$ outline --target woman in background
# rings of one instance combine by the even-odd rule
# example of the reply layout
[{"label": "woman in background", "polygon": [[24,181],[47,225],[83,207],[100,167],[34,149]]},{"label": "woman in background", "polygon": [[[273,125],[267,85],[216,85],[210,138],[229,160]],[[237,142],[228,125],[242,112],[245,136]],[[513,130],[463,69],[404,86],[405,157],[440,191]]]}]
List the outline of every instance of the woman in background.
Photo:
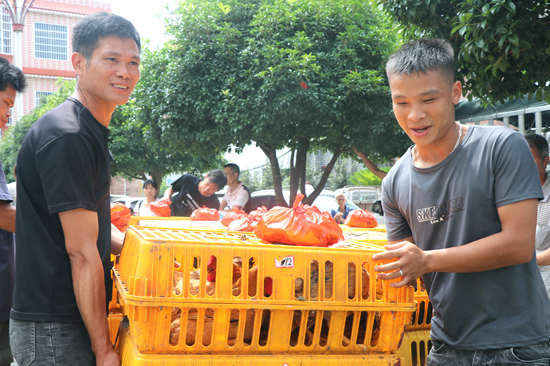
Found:
[{"label": "woman in background", "polygon": [[158,201],[158,197],[159,189],[157,183],[151,179],[147,179],[143,184],[143,191],[146,198],[141,201],[136,205],[135,212],[136,216],[159,216],[152,212],[150,208],[150,203]]}]

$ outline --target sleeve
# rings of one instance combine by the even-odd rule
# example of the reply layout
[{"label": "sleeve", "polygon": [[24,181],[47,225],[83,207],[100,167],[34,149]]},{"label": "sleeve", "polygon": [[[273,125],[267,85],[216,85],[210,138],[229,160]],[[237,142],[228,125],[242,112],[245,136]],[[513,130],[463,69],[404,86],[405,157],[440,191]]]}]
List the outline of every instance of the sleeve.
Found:
[{"label": "sleeve", "polygon": [[3,201],[9,203],[13,202],[12,196],[10,195],[5,176],[1,162],[0,163],[0,201]]},{"label": "sleeve", "polygon": [[494,166],[495,184],[494,182],[495,200],[497,208],[506,205],[533,198],[542,199],[543,195],[537,168],[534,160],[527,143],[521,134],[513,132],[506,136],[501,136],[496,142],[493,159],[495,160]]},{"label": "sleeve", "polygon": [[49,212],[51,214],[82,208],[92,211],[97,211],[95,193],[98,170],[93,144],[80,134],[65,134],[51,141],[36,153],[36,162]]},{"label": "sleeve", "polygon": [[232,209],[234,205],[235,206],[239,206],[243,208],[246,204],[248,200],[248,192],[246,192],[243,188],[239,193],[233,204]]},{"label": "sleeve", "polygon": [[336,215],[336,210],[332,209],[330,212],[331,215],[334,219],[335,213]]},{"label": "sleeve", "polygon": [[406,219],[402,214],[395,203],[390,190],[387,186],[390,180],[387,176],[382,182],[382,200],[381,200],[384,213],[384,216],[388,241],[395,241],[404,239],[412,235],[412,231]]},{"label": "sleeve", "polygon": [[171,184],[174,193],[180,192],[179,191],[181,190],[184,183],[185,177],[187,175],[183,175],[180,177]]}]

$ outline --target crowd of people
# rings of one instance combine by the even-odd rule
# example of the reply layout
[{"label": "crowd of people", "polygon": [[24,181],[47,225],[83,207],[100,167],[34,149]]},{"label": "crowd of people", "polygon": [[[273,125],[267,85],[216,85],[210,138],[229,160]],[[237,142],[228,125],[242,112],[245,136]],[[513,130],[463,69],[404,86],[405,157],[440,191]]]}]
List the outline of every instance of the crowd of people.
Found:
[{"label": "crowd of people", "polygon": [[[414,144],[388,173],[371,168],[381,179],[388,240],[387,251],[374,255],[374,261],[393,259],[375,268],[381,281],[399,279],[391,285],[399,288],[422,276],[433,306],[432,343],[427,365],[548,365],[550,361],[550,302],[541,271],[548,285],[550,210],[548,205],[550,182],[545,170],[549,160],[547,139],[532,135],[525,137],[504,127],[467,126],[454,121],[454,108],[462,93],[461,82],[455,80],[454,55],[449,42],[430,38],[408,42],[391,56],[386,66],[396,120]],[[83,18],[74,29],[71,61],[78,78],[74,95],[39,119],[25,136],[17,161],[17,209],[13,208],[1,165],[0,174],[0,366],[9,365],[13,356],[20,365],[85,365],[119,366],[122,362],[111,346],[107,321],[107,295],[111,293],[110,256],[120,254],[124,237],[110,222],[110,156],[107,144],[111,116],[116,107],[127,102],[140,76],[140,38],[132,23],[115,14],[101,13]],[[203,179],[186,173],[172,183],[163,196],[172,201],[172,215],[189,216],[195,208],[206,206],[224,211],[235,209],[250,210],[250,192],[239,180],[239,166],[230,163],[221,170],[210,171]],[[0,107],[2,124],[6,124],[17,93],[26,86],[24,73],[0,57]],[[159,199],[158,183],[148,179],[143,186],[146,197],[135,210],[141,215],[150,215],[150,204]],[[338,196],[338,209],[332,214],[340,223],[347,217],[346,196]],[[214,193],[228,185],[221,204]],[[368,168],[370,162],[364,153],[357,152]]]}]

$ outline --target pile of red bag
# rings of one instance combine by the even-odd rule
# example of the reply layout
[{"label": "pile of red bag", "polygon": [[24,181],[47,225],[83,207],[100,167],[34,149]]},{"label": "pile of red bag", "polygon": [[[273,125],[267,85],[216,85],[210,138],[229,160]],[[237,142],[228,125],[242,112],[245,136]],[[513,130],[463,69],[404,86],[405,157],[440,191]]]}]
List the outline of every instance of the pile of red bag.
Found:
[{"label": "pile of red bag", "polygon": [[253,232],[257,224],[263,215],[267,212],[267,208],[264,206],[256,208],[258,209],[250,212],[250,214],[246,214],[243,210],[234,209],[233,212],[227,214],[222,218],[221,222],[224,226],[228,227],[228,231],[234,231]]},{"label": "pile of red bag", "polygon": [[301,202],[304,196],[298,193],[292,208],[279,207],[275,207],[263,215],[256,226],[254,232],[258,238],[273,243],[282,243],[303,246],[312,246],[325,247],[338,242],[344,240],[343,232],[339,226],[328,212],[322,212],[315,206],[303,205]]},{"label": "pile of red bag", "polygon": [[115,203],[111,203],[110,211],[111,213],[111,223],[118,229],[122,232],[126,232],[131,217],[131,213],[130,209],[123,204],[119,202]]},{"label": "pile of red bag", "polygon": [[349,213],[347,218],[345,224],[351,227],[370,228],[375,228],[378,224],[377,220],[373,213],[363,210],[354,210]]},{"label": "pile of red bag", "polygon": [[150,203],[150,207],[151,211],[157,215],[164,217],[170,217],[171,215],[171,201],[167,197],[156,202],[152,202]]}]

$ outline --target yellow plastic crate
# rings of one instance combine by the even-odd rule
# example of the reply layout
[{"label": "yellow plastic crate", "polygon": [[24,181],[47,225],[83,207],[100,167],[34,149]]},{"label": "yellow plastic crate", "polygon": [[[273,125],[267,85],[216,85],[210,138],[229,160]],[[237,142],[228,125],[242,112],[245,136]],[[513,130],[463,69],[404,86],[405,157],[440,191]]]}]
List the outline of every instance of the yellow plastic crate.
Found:
[{"label": "yellow plastic crate", "polygon": [[[365,273],[375,273],[372,256],[382,249],[355,242],[346,248],[318,248],[263,244],[249,239],[243,240],[238,236],[174,229],[130,227],[127,233],[122,254],[114,269],[116,286],[123,314],[129,317],[131,335],[139,351],[145,353],[219,354],[228,352],[245,354],[316,353],[366,354],[376,352],[391,352],[397,350],[405,327],[415,309],[412,287],[392,289],[389,281],[381,281]],[[206,276],[201,276],[194,288],[190,284],[191,275],[198,269],[204,275],[207,271],[207,262],[212,256],[217,260],[216,279],[214,286],[208,290]],[[254,283],[250,266],[242,266],[241,290],[234,292],[233,281],[234,262],[237,258],[242,263],[254,263],[256,272]],[[180,342],[169,342],[174,311],[180,314]],[[173,283],[176,272],[182,272],[183,289],[178,295],[174,292]],[[193,340],[188,341],[188,332],[194,326]],[[175,271],[174,261],[182,266]],[[315,282],[315,277],[326,280]],[[268,293],[269,282],[272,290]]]},{"label": "yellow plastic crate", "polygon": [[225,354],[189,355],[146,354],[139,352],[138,348],[133,342],[129,333],[124,330],[116,348],[117,353],[121,356],[122,366],[237,366],[357,366],[399,366],[401,360],[396,354],[364,355],[321,355],[299,354],[259,355],[236,355],[232,353]]},{"label": "yellow plastic crate", "polygon": [[417,308],[415,312],[411,318],[411,323],[405,327],[406,331],[422,330],[427,329],[431,329],[431,321],[433,313],[433,309],[426,290],[422,287],[420,279],[417,279],[417,286],[414,294],[414,298],[416,303]]},{"label": "yellow plastic crate", "polygon": [[122,313],[118,312],[110,312],[108,315],[108,322],[110,337],[111,343],[114,345],[116,341],[117,336],[119,333],[119,327],[123,317]]},{"label": "yellow plastic crate", "polygon": [[402,358],[401,366],[422,366],[426,365],[427,357],[432,345],[430,335],[430,330],[423,330],[421,331],[408,331],[404,333],[402,344],[396,354]]}]

